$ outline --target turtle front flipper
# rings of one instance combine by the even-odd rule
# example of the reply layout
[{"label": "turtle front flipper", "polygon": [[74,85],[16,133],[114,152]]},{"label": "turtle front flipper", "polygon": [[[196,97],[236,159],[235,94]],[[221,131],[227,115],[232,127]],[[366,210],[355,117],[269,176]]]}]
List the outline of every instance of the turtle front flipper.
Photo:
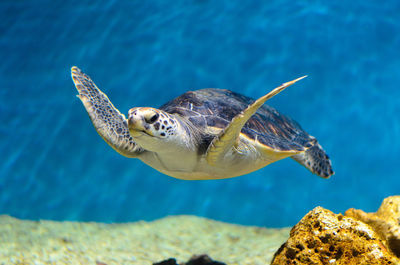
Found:
[{"label": "turtle front flipper", "polygon": [[239,136],[241,131],[243,127],[246,123],[266,101],[279,93],[289,86],[302,79],[307,76],[304,76],[288,82],[287,82],[276,88],[264,96],[258,99],[244,110],[233,118],[229,125],[221,132],[219,136],[215,137],[211,143],[208,149],[206,158],[207,162],[211,165],[215,165],[222,160],[226,153],[233,147],[237,146],[239,142]]},{"label": "turtle front flipper", "polygon": [[74,66],[71,69],[71,75],[74,83],[79,93],[77,96],[82,102],[96,130],[103,139],[114,149],[121,154],[128,157],[136,157],[144,151],[144,150],[135,143],[128,130],[127,121],[124,115],[119,112],[113,105],[106,95],[101,91],[97,87],[91,79],[78,68]]}]

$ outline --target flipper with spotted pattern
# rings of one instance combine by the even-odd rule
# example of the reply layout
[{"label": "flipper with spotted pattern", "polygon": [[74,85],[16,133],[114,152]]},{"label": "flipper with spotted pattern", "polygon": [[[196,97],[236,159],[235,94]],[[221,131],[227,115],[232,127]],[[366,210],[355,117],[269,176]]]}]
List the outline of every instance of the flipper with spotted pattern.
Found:
[{"label": "flipper with spotted pattern", "polygon": [[145,150],[138,146],[130,135],[128,129],[127,120],[124,115],[119,112],[113,105],[106,95],[100,90],[97,87],[91,79],[78,68],[74,66],[71,69],[71,75],[74,83],[79,93],[77,96],[82,102],[96,130],[103,139],[114,149],[121,154],[128,157],[136,157]]}]

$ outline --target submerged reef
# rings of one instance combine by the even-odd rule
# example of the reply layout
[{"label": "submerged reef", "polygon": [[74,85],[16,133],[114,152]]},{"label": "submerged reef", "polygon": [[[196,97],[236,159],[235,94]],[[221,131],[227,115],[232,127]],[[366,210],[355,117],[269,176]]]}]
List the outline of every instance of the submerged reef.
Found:
[{"label": "submerged reef", "polygon": [[393,196],[385,199],[380,207],[376,213],[366,213],[361,210],[357,210],[352,208],[346,211],[344,215],[352,217],[371,226],[374,230],[383,240],[387,248],[389,248],[396,256],[400,258],[400,196]]},{"label": "submerged reef", "polygon": [[343,215],[334,213],[321,207],[317,207],[304,216],[293,228],[272,229],[235,225],[193,216],[173,216],[150,222],[141,221],[136,223],[112,224],[69,222],[35,221],[20,220],[9,216],[0,216],[0,264],[82,264],[105,265],[127,264],[150,265],[218,265],[311,264],[379,264],[400,264],[400,195],[386,198],[376,213],[366,213],[360,210],[350,209]]},{"label": "submerged reef", "polygon": [[400,264],[399,256],[400,224],[400,196],[394,196],[385,199],[377,213],[373,213],[367,214],[360,210],[349,209],[344,215],[334,213],[321,207],[317,207],[304,216],[299,223],[292,228],[289,239],[280,248],[276,253],[271,264],[275,265],[286,264],[295,264],[299,265],[312,264],[318,265],[323,264],[349,265],[354,264],[372,264],[376,265],[385,264]]}]

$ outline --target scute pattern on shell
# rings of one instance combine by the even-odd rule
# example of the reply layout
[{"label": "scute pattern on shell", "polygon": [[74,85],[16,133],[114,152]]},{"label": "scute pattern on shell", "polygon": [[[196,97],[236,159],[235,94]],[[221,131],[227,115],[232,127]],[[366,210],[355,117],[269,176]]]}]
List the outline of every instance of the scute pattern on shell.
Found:
[{"label": "scute pattern on shell", "polygon": [[[220,128],[225,128],[235,116],[245,109],[250,104],[255,101],[253,99],[225,89],[203,89],[195,91],[189,91],[161,106],[160,109],[172,114],[177,114],[187,118],[196,128],[202,131],[208,126]],[[315,143],[315,139],[303,130],[297,122],[281,114],[276,110],[268,105],[264,104],[250,119],[245,125],[241,132],[248,137],[252,139],[256,139],[262,144],[277,150],[296,150],[301,151],[311,146]]]}]

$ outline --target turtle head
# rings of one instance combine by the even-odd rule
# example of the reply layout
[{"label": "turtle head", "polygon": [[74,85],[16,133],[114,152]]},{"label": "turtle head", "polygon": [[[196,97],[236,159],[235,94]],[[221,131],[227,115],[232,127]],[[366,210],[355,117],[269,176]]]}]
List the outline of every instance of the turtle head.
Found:
[{"label": "turtle head", "polygon": [[155,152],[159,152],[161,150],[172,151],[180,144],[179,123],[175,117],[161,110],[147,107],[136,107],[129,110],[128,119],[128,127],[131,135],[140,146],[147,150]]}]

